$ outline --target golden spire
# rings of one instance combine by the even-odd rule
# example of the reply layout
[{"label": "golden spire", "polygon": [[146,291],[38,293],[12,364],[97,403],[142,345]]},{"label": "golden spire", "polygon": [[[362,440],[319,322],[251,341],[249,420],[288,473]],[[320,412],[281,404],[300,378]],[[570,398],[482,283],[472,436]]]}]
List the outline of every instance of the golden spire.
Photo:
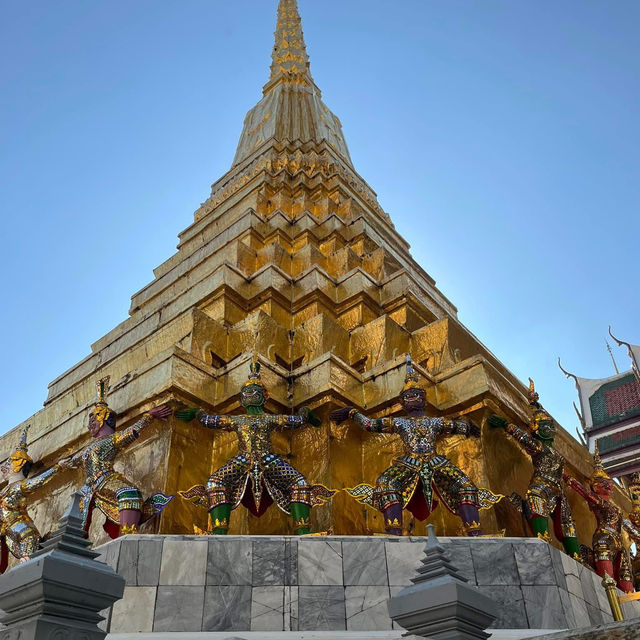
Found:
[{"label": "golden spire", "polygon": [[311,81],[309,62],[303,35],[301,19],[296,0],[280,0],[275,35],[275,43],[272,55],[272,60],[270,82],[280,76],[304,85],[305,76]]},{"label": "golden spire", "polygon": [[300,146],[307,143],[326,144],[338,154],[348,169],[352,168],[350,156],[340,121],[322,102],[322,94],[311,76],[297,0],[279,0],[274,47],[269,81],[263,86],[263,98],[247,115],[234,160],[233,167],[253,156],[270,151],[275,142],[284,142]]}]

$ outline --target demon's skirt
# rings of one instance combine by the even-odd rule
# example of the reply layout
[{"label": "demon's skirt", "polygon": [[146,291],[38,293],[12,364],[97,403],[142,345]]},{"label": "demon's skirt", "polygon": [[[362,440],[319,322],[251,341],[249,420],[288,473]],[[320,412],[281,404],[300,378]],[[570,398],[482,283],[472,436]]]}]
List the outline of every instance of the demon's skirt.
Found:
[{"label": "demon's skirt", "polygon": [[310,508],[323,504],[333,496],[335,492],[322,485],[309,485],[304,476],[277,454],[269,453],[258,457],[245,456],[241,454],[232,458],[210,477],[206,487],[202,485],[195,485],[188,490],[179,492],[182,498],[211,510],[221,504],[231,504],[233,509],[242,504],[254,515],[260,517],[273,502],[284,512],[290,515],[290,503],[307,504]]},{"label": "demon's skirt", "polygon": [[393,504],[398,503],[408,510],[419,520],[425,520],[437,505],[436,495],[452,513],[457,513],[461,501],[468,500],[470,495],[477,495],[477,509],[487,509],[501,500],[503,496],[494,494],[488,489],[481,488],[477,489],[468,476],[442,455],[409,455],[396,458],[393,463],[378,479],[375,487],[367,484],[361,484],[346,491],[361,503],[383,511]]},{"label": "demon's skirt", "polygon": [[[81,489],[82,496],[81,507],[85,530],[89,529],[93,507],[97,507],[106,517],[103,527],[111,538],[118,538],[120,526],[120,509],[122,508],[118,499],[118,492],[129,489],[137,489],[125,476],[115,471],[109,471],[99,476],[92,486],[84,485]],[[143,524],[161,512],[173,498],[162,493],[156,493],[151,496],[140,505],[141,519],[139,524]]]}]

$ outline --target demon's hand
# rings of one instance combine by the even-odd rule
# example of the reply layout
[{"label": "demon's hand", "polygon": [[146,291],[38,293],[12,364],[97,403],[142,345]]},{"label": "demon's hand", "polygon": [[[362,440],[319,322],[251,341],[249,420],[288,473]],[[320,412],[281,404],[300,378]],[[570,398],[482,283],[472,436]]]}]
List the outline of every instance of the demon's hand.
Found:
[{"label": "demon's hand", "polygon": [[337,424],[339,424],[350,418],[349,417],[354,407],[343,407],[345,408],[334,410],[330,415],[331,420]]},{"label": "demon's hand", "polygon": [[198,413],[199,409],[195,408],[184,408],[178,410],[174,412],[175,417],[182,421],[186,422],[190,422],[195,419]]},{"label": "demon's hand", "polygon": [[489,426],[492,428],[506,429],[508,422],[506,419],[495,414],[492,414],[488,419]]}]

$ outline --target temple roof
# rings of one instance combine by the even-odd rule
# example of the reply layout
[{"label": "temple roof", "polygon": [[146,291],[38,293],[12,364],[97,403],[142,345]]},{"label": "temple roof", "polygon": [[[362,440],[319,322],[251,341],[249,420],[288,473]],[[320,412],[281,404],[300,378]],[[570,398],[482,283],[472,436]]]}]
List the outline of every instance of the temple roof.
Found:
[{"label": "temple roof", "polygon": [[351,159],[339,119],[322,102],[322,94],[312,78],[302,28],[301,19],[296,0],[280,0],[279,4],[270,78],[263,90],[263,99],[247,114],[234,160],[233,167],[277,142],[304,143],[325,141],[351,168]]},{"label": "temple roof", "polygon": [[579,396],[584,429],[586,433],[616,424],[640,415],[640,386],[634,375],[633,371],[627,371],[604,379],[588,379],[565,373],[574,379]]},{"label": "temple roof", "polygon": [[640,416],[640,347],[622,341],[615,337],[609,327],[609,333],[619,346],[625,346],[628,350],[628,354],[632,362],[632,370],[601,379],[592,379],[579,377],[565,370],[559,361],[560,368],[566,376],[574,379],[579,396],[581,408],[581,420],[583,428],[586,433],[621,424]]},{"label": "temple roof", "polygon": [[612,332],[611,327],[609,327],[609,333],[619,346],[627,347],[628,355],[632,363],[632,370],[639,384],[640,384],[640,346],[631,344],[628,342],[623,341],[617,338]]}]

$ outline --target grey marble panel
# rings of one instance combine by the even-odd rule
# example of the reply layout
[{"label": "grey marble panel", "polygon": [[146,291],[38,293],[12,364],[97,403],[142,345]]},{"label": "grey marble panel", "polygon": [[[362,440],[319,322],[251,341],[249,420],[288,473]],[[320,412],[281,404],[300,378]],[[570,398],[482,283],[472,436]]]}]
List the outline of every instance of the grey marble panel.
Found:
[{"label": "grey marble panel", "polygon": [[262,540],[254,538],[252,542],[252,583],[254,586],[281,585],[285,585],[285,546],[284,539],[277,540],[271,539],[266,539]]},{"label": "grey marble panel", "polygon": [[137,586],[138,543],[138,541],[135,536],[130,536],[120,542],[120,550],[117,571],[126,581],[127,586]]},{"label": "grey marble panel", "polygon": [[106,564],[117,571],[117,568],[120,551],[121,540],[115,540],[95,549],[96,552],[101,552],[101,554],[97,559],[97,560]]},{"label": "grey marble panel", "polygon": [[153,632],[200,632],[202,627],[204,600],[204,586],[160,586],[157,590],[156,604],[153,628]]},{"label": "grey marble panel", "polygon": [[587,606],[584,600],[570,593],[569,596],[574,614],[576,628],[582,628],[590,626],[590,621]]},{"label": "grey marble panel", "polygon": [[392,621],[388,614],[389,588],[382,586],[353,586],[345,588],[346,621],[348,631],[383,631],[392,629]]},{"label": "grey marble panel", "polygon": [[346,630],[345,589],[340,586],[299,586],[298,591],[298,626],[300,631]]},{"label": "grey marble panel", "polygon": [[285,595],[285,591],[288,587],[270,586],[264,587],[254,587],[252,591],[251,614],[251,631],[284,631]]},{"label": "grey marble panel", "polygon": [[293,538],[287,538],[285,542],[284,561],[285,559],[285,585],[290,586],[294,586],[298,584],[298,570],[299,554],[298,550],[299,546],[298,540]]},{"label": "grey marble panel", "polygon": [[521,584],[524,585],[555,585],[556,581],[549,549],[549,545],[545,543],[533,545],[514,545],[514,553]]},{"label": "grey marble panel", "polygon": [[567,590],[566,579],[562,559],[562,555],[566,554],[551,546],[548,547],[551,557],[551,562],[555,580],[555,584],[561,589]]},{"label": "grey marble panel", "polygon": [[599,607],[594,606],[587,602],[586,604],[590,625],[595,626],[603,624],[604,622],[602,613]]},{"label": "grey marble panel", "polygon": [[593,576],[596,574],[586,567],[580,567],[579,574],[583,592],[583,597],[586,603],[599,608],[594,579]]},{"label": "grey marble panel", "polygon": [[208,542],[204,539],[178,540],[168,537],[164,539],[160,573],[160,585],[204,585],[207,563]]},{"label": "grey marble panel", "polygon": [[385,549],[385,540],[346,541],[342,543],[344,586],[354,585],[363,586],[384,586],[388,585],[387,567]]},{"label": "grey marble panel", "polygon": [[613,622],[614,621],[613,616],[610,610],[608,611],[603,611],[601,608],[601,612],[603,620],[603,624],[608,624]]},{"label": "grey marble panel", "polygon": [[584,600],[584,594],[582,588],[582,584],[579,578],[573,574],[569,574],[565,576],[567,587],[568,592]]},{"label": "grey marble panel", "polygon": [[595,589],[597,600],[597,605],[602,611],[607,612],[611,612],[610,607],[607,596],[606,591],[601,584]]},{"label": "grey marble panel", "polygon": [[602,584],[602,578],[593,571],[588,571],[591,577],[594,588],[594,591],[596,595],[596,601],[594,602],[594,606],[599,606],[600,598],[601,595],[604,594],[606,598],[606,593]]},{"label": "grey marble panel", "polygon": [[631,620],[640,618],[640,604],[635,602],[631,602],[627,603],[622,603],[622,608],[625,620]]},{"label": "grey marble panel", "polygon": [[342,542],[308,539],[299,541],[298,548],[298,585],[343,585]]},{"label": "grey marble panel", "polygon": [[471,548],[474,569],[478,585],[519,585],[520,581],[512,544],[505,542],[474,544]]},{"label": "grey marble panel", "polygon": [[468,537],[467,538],[454,539],[450,542],[442,544],[448,554],[451,561],[462,576],[466,577],[470,584],[476,585],[477,581],[471,551],[471,543]]},{"label": "grey marble panel", "polygon": [[140,539],[138,543],[137,586],[155,586],[159,584],[160,570],[162,555],[163,539]]},{"label": "grey marble panel", "polygon": [[492,624],[492,628],[501,629],[523,629],[529,627],[526,614],[524,600],[521,588],[518,586],[505,586],[495,585],[493,586],[478,586],[479,590],[493,599],[498,603],[499,615],[495,622]]},{"label": "grey marble panel", "polygon": [[212,536],[208,542],[208,553],[206,579],[206,585],[226,585],[231,586],[252,584],[252,540],[248,538],[226,538],[222,536]]},{"label": "grey marble panel", "polygon": [[131,587],[125,587],[124,597],[114,604],[111,623],[111,633],[126,633],[153,632],[154,613],[156,602],[156,587]]},{"label": "grey marble panel", "polygon": [[631,602],[633,603],[629,603],[629,607],[628,612],[626,615],[626,619],[636,619],[640,618],[640,603],[636,602]]},{"label": "grey marble panel", "polygon": [[[298,604],[299,596],[299,589],[296,585],[291,587],[286,587],[285,591],[285,595],[289,600],[289,631],[299,631],[299,625]],[[285,629],[287,625],[287,621],[285,616]],[[286,617],[286,610],[285,615]]]},{"label": "grey marble panel", "polygon": [[388,572],[389,585],[396,586],[409,586],[411,578],[417,576],[417,571],[422,565],[421,561],[424,557],[424,549],[425,545],[418,543],[408,543],[391,539],[385,542]]},{"label": "grey marble panel", "polygon": [[252,588],[248,586],[209,585],[205,588],[204,601],[204,613],[202,625],[202,631],[249,631],[251,616]]},{"label": "grey marble panel", "polygon": [[577,626],[576,619],[569,592],[563,589],[559,589],[560,599],[566,617],[567,623],[568,628],[576,628]]},{"label": "grey marble panel", "polygon": [[579,578],[579,572],[582,565],[578,562],[572,558],[565,554],[562,554],[561,557],[563,567],[565,575],[574,575]]},{"label": "grey marble panel", "polygon": [[559,591],[556,586],[523,586],[522,590],[525,602],[525,606],[530,628],[539,629],[563,629],[569,626],[560,597]]}]

